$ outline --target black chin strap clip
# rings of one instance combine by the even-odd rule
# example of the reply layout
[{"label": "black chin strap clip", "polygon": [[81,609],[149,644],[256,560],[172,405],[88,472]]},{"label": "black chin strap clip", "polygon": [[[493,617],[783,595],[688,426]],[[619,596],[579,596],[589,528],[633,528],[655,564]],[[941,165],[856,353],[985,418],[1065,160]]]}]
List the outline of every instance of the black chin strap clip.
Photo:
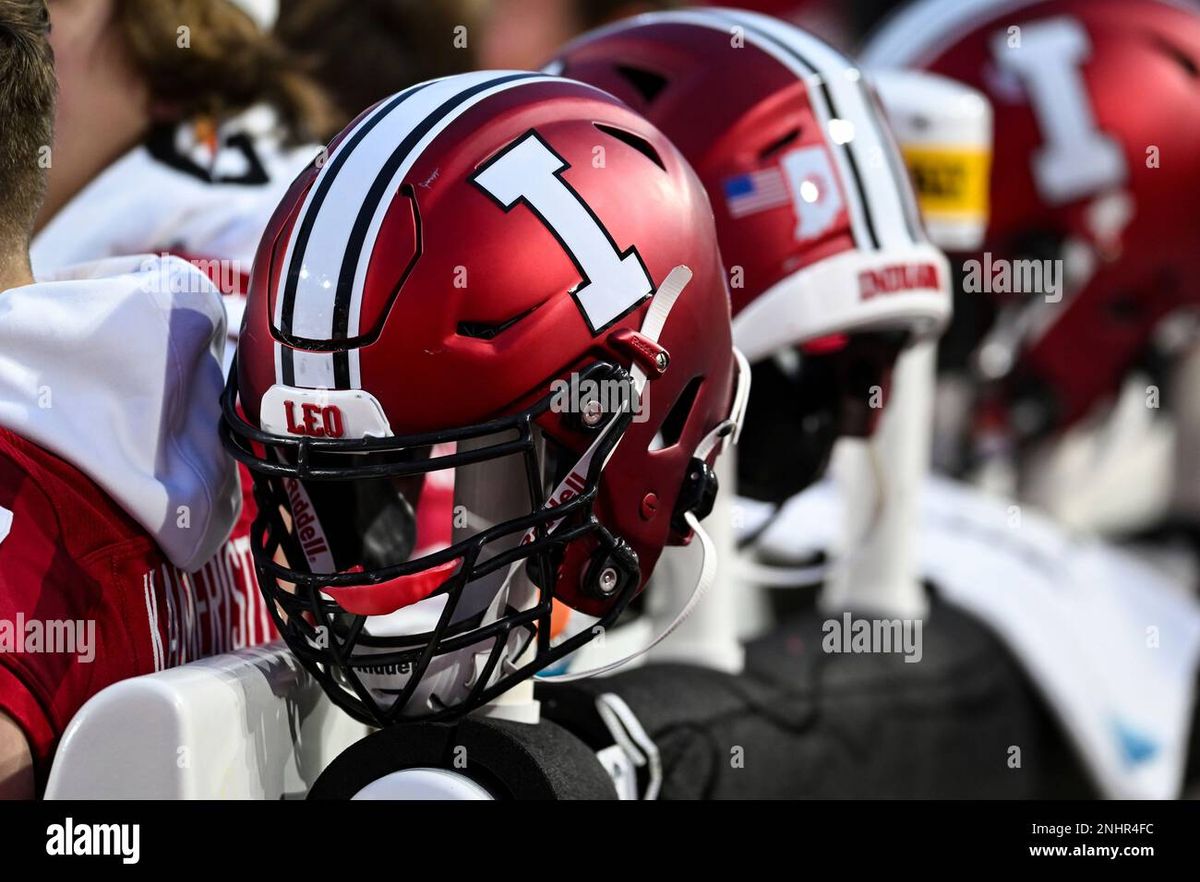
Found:
[{"label": "black chin strap clip", "polygon": [[712,467],[702,460],[693,458],[689,464],[672,518],[672,528],[682,535],[686,535],[691,531],[683,516],[691,511],[699,521],[705,519],[712,511],[718,491],[718,479]]}]

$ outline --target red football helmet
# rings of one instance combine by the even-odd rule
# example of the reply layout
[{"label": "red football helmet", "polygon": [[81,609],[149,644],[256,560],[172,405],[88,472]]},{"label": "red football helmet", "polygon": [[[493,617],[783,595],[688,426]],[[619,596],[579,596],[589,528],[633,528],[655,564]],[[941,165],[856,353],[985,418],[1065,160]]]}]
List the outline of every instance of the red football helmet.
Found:
[{"label": "red football helmet", "polygon": [[[986,379],[998,381],[980,415],[981,429],[1001,425],[1020,443],[1069,427],[1118,390],[1122,378],[1148,351],[1158,323],[1181,307],[1200,302],[1195,276],[1200,267],[1200,221],[1181,198],[1200,190],[1200,17],[1194,7],[1160,0],[921,0],[901,10],[870,40],[862,58],[869,67],[918,68],[946,75],[983,91],[994,105],[995,148],[991,176],[991,218],[982,260],[966,267],[987,282],[1011,271],[1003,286],[1012,289],[1018,272],[1038,289],[1018,294],[960,294],[963,318],[985,312],[965,334],[975,345],[975,365]],[[1047,269],[1058,278],[1052,285],[1036,283]]]},{"label": "red football helmet", "polygon": [[902,345],[914,337],[938,333],[950,315],[949,278],[944,256],[925,240],[906,173],[872,90],[851,61],[819,38],[770,17],[742,11],[716,9],[642,15],[587,34],[568,45],[547,69],[598,86],[623,99],[668,135],[699,174],[713,204],[722,253],[731,275],[735,341],[754,366],[754,386],[739,458],[739,492],[781,502],[820,474],[837,435],[867,433],[878,410],[869,406],[872,385],[885,386],[887,373]]},{"label": "red football helmet", "polygon": [[[665,544],[690,539],[689,518],[705,515],[716,489],[711,464],[737,422],[735,386],[740,380],[731,340],[728,294],[707,198],[691,170],[663,135],[613,98],[589,86],[541,74],[479,72],[417,85],[369,109],[333,142],[325,160],[297,179],[265,234],[255,262],[236,364],[225,399],[224,436],[231,452],[253,471],[259,509],[252,539],[261,580],[286,641],[341,707],[371,723],[452,716],[478,706],[586,642],[599,628],[551,643],[552,598],[610,625],[645,584]],[[447,545],[427,534],[422,492],[434,484],[453,487],[454,504],[441,513]]]}]

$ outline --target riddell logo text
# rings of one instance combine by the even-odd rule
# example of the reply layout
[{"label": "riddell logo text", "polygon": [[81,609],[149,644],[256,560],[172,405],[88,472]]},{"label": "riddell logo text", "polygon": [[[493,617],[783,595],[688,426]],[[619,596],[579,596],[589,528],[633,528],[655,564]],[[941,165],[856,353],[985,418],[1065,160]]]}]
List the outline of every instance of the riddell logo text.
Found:
[{"label": "riddell logo text", "polygon": [[[588,467],[586,462],[580,462],[576,467],[561,483],[552,496],[545,504],[545,509],[553,509],[565,504],[587,491],[587,481],[582,473]],[[521,541],[520,545],[526,545],[534,541],[536,537],[536,530],[532,528],[526,532]],[[552,522],[548,529],[553,530],[557,527],[561,519]]]},{"label": "riddell logo text", "polygon": [[293,515],[293,531],[301,543],[307,556],[310,560],[329,552],[325,535],[307,496],[303,491],[299,481],[293,478],[287,478],[284,483],[290,508]]},{"label": "riddell logo text", "polygon": [[915,290],[936,290],[940,289],[938,269],[933,263],[913,263],[911,264],[898,264],[873,270],[867,270],[859,273],[860,299],[867,300],[880,296]]},{"label": "riddell logo text", "polygon": [[573,470],[563,481],[558,493],[546,503],[546,508],[555,508],[578,496],[586,490],[586,482],[584,476]]}]

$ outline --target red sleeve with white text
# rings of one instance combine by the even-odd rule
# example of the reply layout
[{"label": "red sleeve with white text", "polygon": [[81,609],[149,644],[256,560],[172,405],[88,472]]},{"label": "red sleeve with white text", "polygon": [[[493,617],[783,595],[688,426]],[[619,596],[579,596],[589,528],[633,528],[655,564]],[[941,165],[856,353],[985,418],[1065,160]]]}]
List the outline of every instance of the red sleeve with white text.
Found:
[{"label": "red sleeve with white text", "polygon": [[0,429],[0,707],[22,727],[33,751],[40,790],[44,785],[55,746],[74,714],[93,694],[121,679],[153,672],[197,658],[271,640],[276,636],[255,582],[248,540],[241,525],[214,559],[197,573],[186,574],[171,566],[146,532],[91,481],[67,463],[6,430]]}]

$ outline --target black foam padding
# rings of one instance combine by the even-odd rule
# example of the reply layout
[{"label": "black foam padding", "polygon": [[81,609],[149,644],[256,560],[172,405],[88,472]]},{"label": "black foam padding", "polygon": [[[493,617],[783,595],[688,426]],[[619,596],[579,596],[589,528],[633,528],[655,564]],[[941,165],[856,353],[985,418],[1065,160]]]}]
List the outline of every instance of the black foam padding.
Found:
[{"label": "black foam padding", "polygon": [[481,718],[468,718],[455,723],[413,723],[380,730],[352,745],[325,769],[311,788],[308,799],[348,799],[368,784],[392,772],[416,767],[439,768],[464,774],[501,799],[616,799],[614,785],[592,751],[571,733],[546,719],[536,725]]},{"label": "black foam padding", "polygon": [[1193,693],[1199,698],[1193,703],[1193,711],[1189,727],[1188,756],[1185,768],[1183,790],[1185,797],[1191,799],[1200,798],[1200,674],[1197,674]]},{"label": "black foam padding", "polygon": [[[975,619],[935,599],[923,623],[923,657],[919,663],[906,663],[900,654],[835,654],[822,651],[824,614],[812,608],[795,613],[781,628],[748,646],[746,672],[737,676],[684,665],[649,665],[602,679],[538,686],[544,714],[571,729],[595,750],[611,741],[594,710],[595,695],[613,691],[627,703],[660,751],[664,773],[660,798],[1001,798],[1090,797],[1094,792],[1018,665],[991,632]],[[1010,747],[1020,747],[1020,768],[1010,768]]]}]

